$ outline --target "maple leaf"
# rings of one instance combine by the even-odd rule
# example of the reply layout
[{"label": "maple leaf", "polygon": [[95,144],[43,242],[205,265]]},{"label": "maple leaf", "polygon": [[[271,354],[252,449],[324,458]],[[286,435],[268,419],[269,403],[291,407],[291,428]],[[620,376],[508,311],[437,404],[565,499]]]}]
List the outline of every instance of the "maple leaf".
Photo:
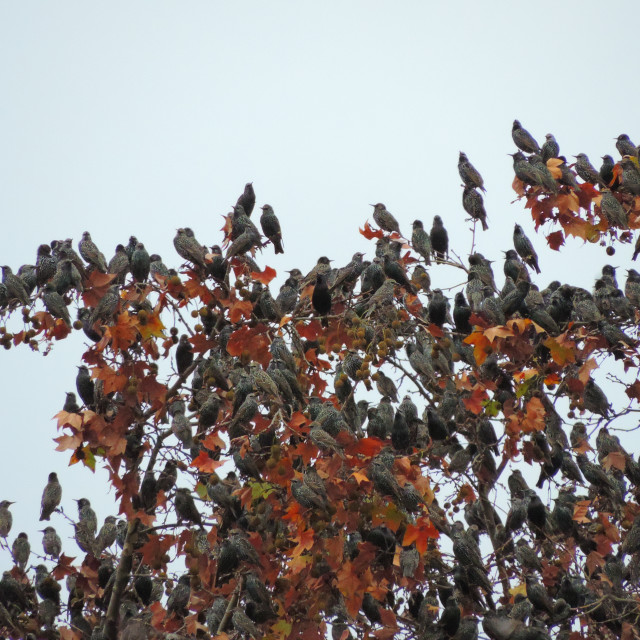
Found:
[{"label": "maple leaf", "polygon": [[262,272],[251,272],[252,279],[262,283],[263,285],[267,285],[277,276],[277,272],[271,267],[267,266]]},{"label": "maple leaf", "polygon": [[624,454],[618,451],[612,451],[603,458],[601,462],[602,465],[606,471],[609,471],[612,467],[621,471],[624,471],[626,467],[626,460]]},{"label": "maple leaf", "polygon": [[370,226],[368,222],[365,222],[364,229],[359,229],[360,234],[364,236],[366,239],[370,240],[374,238],[380,239],[385,236],[382,230],[375,230]]},{"label": "maple leaf", "polygon": [[547,243],[552,250],[559,251],[560,247],[565,244],[565,237],[562,231],[553,232],[546,236]]},{"label": "maple leaf", "polygon": [[71,435],[63,435],[53,439],[58,445],[55,450],[57,451],[74,450],[81,446],[83,441],[83,436],[79,433],[75,433]]},{"label": "maple leaf", "polygon": [[591,500],[583,500],[575,503],[574,507],[573,520],[581,524],[584,523],[589,523],[592,521],[586,517],[589,507],[591,503]]},{"label": "maple leaf", "polygon": [[231,304],[229,308],[229,318],[231,322],[235,324],[239,322],[242,317],[250,320],[253,309],[253,304],[248,300],[243,300],[241,301],[237,301]]},{"label": "maple leaf", "polygon": [[138,313],[138,330],[145,341],[153,337],[160,338],[164,337],[164,331],[165,327],[160,318],[160,311],[152,314],[145,317],[144,322],[140,317],[140,313]]},{"label": "maple leaf", "polygon": [[211,458],[204,450],[201,450],[197,458],[193,459],[190,465],[198,469],[204,473],[211,473],[224,464],[224,462],[219,460],[215,460]]}]

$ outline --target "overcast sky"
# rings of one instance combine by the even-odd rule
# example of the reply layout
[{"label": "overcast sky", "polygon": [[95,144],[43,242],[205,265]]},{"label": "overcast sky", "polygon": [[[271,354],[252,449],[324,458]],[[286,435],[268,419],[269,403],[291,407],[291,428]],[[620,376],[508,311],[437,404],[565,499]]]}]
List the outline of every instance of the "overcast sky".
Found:
[{"label": "overcast sky", "polygon": [[[283,227],[285,255],[276,259],[268,247],[259,261],[279,269],[309,269],[320,255],[328,255],[340,267],[356,250],[373,251],[357,230],[372,215],[368,203],[383,201],[409,236],[413,219],[421,218],[429,228],[434,214],[442,215],[457,254],[468,255],[471,235],[462,209],[457,157],[462,149],[484,176],[490,231],[478,237],[479,249],[495,261],[501,283],[501,249],[510,248],[514,221],[521,223],[539,251],[542,274],[534,280],[543,287],[555,277],[590,287],[604,259],[603,248],[574,242],[559,255],[547,250],[521,203],[512,204],[511,125],[515,117],[542,143],[546,132],[553,132],[566,156],[587,152],[596,166],[604,153],[616,155],[613,138],[623,132],[640,142],[639,93],[634,52],[639,14],[638,3],[564,2],[310,2],[75,2],[71,1],[0,3],[0,262],[13,266],[34,262],[38,244],[90,232],[109,259],[116,244],[134,235],[176,267],[179,263],[171,242],[177,226],[191,226],[203,244],[220,242],[222,221],[247,181],[253,181],[259,204],[272,204]],[[69,453],[54,453],[55,423],[50,419],[62,406],[65,391],[72,390],[83,342],[79,338],[59,345],[46,359],[22,349],[1,353],[0,386],[4,451],[0,468],[1,498],[16,500],[11,541],[21,529],[36,537],[31,546],[41,550],[34,520],[48,472],[55,469],[63,478],[65,510],[75,515],[73,499],[89,495],[103,519],[110,509],[103,477],[76,467],[66,470]],[[431,273],[435,286],[453,284],[442,266]],[[632,247],[624,247],[610,262],[628,267]],[[74,543],[66,543],[69,554],[78,555]]]}]

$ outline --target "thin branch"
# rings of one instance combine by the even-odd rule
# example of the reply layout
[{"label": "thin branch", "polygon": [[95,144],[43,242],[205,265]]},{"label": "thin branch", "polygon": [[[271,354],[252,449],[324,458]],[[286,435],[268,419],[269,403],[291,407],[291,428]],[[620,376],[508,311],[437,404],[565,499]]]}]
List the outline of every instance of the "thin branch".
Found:
[{"label": "thin branch", "polygon": [[132,568],[134,547],[133,542],[134,537],[136,537],[139,524],[139,519],[135,518],[128,522],[127,531],[120,560],[116,572],[112,594],[110,599],[105,621],[105,633],[107,640],[117,640],[118,634],[118,626],[119,612],[122,596],[129,580]]},{"label": "thin branch", "polygon": [[241,576],[231,597],[224,615],[219,625],[217,630],[217,634],[223,633],[232,615],[233,611],[237,605],[241,591],[242,591],[244,582],[244,576]]}]

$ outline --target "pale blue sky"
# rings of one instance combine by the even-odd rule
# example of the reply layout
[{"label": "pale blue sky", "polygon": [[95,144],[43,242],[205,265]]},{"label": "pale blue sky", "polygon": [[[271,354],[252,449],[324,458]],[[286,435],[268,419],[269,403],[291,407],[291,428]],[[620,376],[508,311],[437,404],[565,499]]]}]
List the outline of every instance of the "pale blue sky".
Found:
[{"label": "pale blue sky", "polygon": [[[7,2],[0,4],[0,163],[1,261],[15,267],[34,260],[37,244],[90,231],[107,256],[132,233],[171,264],[179,264],[171,243],[176,227],[191,226],[204,244],[219,242],[222,219],[248,180],[253,180],[259,204],[271,203],[283,224],[285,255],[276,259],[268,247],[260,262],[278,268],[309,268],[322,253],[344,264],[356,250],[373,250],[357,231],[371,213],[368,203],[384,201],[407,236],[416,217],[430,227],[433,214],[442,215],[458,255],[467,256],[471,238],[462,208],[457,153],[463,149],[484,176],[490,231],[478,237],[480,251],[500,262],[500,249],[510,248],[514,220],[522,224],[538,249],[543,274],[535,280],[542,286],[578,263],[573,283],[590,286],[604,257],[601,248],[576,244],[560,255],[547,251],[521,204],[512,204],[511,122],[518,117],[541,143],[546,132],[554,132],[566,156],[586,151],[597,165],[602,154],[615,152],[613,138],[624,131],[640,142],[639,104],[633,49],[639,16],[638,3],[388,2],[68,2]],[[33,520],[49,470],[63,472],[64,506],[75,515],[74,499],[86,494],[97,504],[101,519],[109,512],[104,489],[83,469],[65,470],[69,454],[53,453],[54,414],[61,408],[65,391],[72,389],[82,341],[59,345],[44,359],[23,349],[2,353],[0,376],[4,454],[0,472],[1,497],[16,500],[12,538],[23,529],[33,535]],[[436,286],[455,283],[442,267],[431,272]],[[627,246],[610,262],[626,266],[632,249]]]}]

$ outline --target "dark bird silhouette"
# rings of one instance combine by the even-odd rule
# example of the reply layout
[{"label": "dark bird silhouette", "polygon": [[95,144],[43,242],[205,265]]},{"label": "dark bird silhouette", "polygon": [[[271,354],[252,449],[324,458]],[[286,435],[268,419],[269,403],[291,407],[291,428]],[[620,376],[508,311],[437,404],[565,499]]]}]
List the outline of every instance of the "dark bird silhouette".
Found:
[{"label": "dark bird silhouette", "polygon": [[41,514],[39,520],[42,521],[44,520],[49,521],[52,513],[53,513],[60,503],[62,495],[62,489],[57,476],[56,472],[51,472],[48,477],[48,481],[44,489],[41,501]]},{"label": "dark bird silhouette", "polygon": [[458,170],[466,188],[475,189],[477,188],[485,192],[484,183],[483,178],[474,166],[470,162],[466,154],[462,152],[459,153]]},{"label": "dark bird silhouette", "polygon": [[282,242],[281,227],[278,219],[273,209],[270,205],[266,204],[261,207],[263,213],[261,214],[260,221],[263,234],[271,241],[274,246],[275,254],[284,253]]},{"label": "dark bird silhouette", "polygon": [[538,144],[531,134],[527,130],[522,127],[520,122],[516,119],[513,123],[512,130],[512,139],[518,148],[527,153],[533,153],[540,154],[541,150]]},{"label": "dark bird silhouette", "polygon": [[448,257],[449,240],[447,231],[440,216],[439,215],[435,215],[430,233],[431,245],[436,258],[442,260]]},{"label": "dark bird silhouette", "polygon": [[313,291],[311,301],[314,310],[317,315],[326,316],[331,310],[332,303],[331,296],[327,283],[326,275],[322,273],[318,273],[316,276],[316,282]]},{"label": "dark bird silhouette", "polygon": [[538,257],[530,241],[525,234],[521,226],[517,224],[515,224],[513,237],[515,249],[522,259],[529,267],[534,269],[537,273],[541,273],[538,264]]},{"label": "dark bird silhouette", "polygon": [[256,198],[252,183],[246,183],[243,193],[239,197],[236,204],[243,207],[243,209],[247,216],[251,216],[253,210],[256,202]]}]

